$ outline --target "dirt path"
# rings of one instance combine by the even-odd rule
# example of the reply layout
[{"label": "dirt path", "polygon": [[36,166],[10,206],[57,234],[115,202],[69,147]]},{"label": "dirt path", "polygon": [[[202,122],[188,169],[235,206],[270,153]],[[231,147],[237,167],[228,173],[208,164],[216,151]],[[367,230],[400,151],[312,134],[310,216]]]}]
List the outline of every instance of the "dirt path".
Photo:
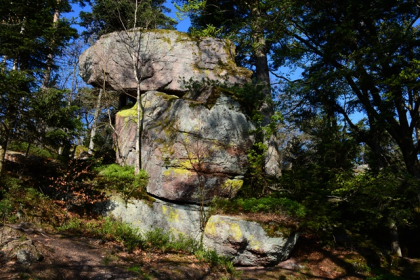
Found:
[{"label": "dirt path", "polygon": [[[200,279],[206,280],[231,279],[228,275],[208,264],[198,261],[195,256],[179,253],[145,251],[139,250],[129,253],[117,243],[79,236],[60,234],[47,234],[29,223],[16,225],[0,226],[0,279],[77,279],[113,280],[122,279],[154,279],[158,280],[171,279],[187,279],[191,280]],[[352,251],[344,250],[325,250],[311,240],[303,237],[301,241],[295,249],[290,259],[274,267],[268,268],[260,267],[238,268],[242,275],[235,279],[250,280],[307,279],[367,279],[362,266],[358,266],[357,259],[362,264],[362,256]],[[419,274],[410,273],[409,279],[420,279]]]},{"label": "dirt path", "polygon": [[[0,279],[93,279],[97,280],[106,279],[114,280],[121,279],[219,279],[223,277],[222,273],[200,262],[193,256],[180,254],[145,252],[139,250],[128,254],[124,248],[113,242],[105,242],[101,240],[62,234],[45,234],[41,230],[30,227],[23,228],[18,225],[9,225],[4,232],[2,239],[0,261]],[[19,245],[5,249],[5,243],[19,242],[22,244],[31,243],[42,256],[41,260],[25,262],[19,259],[13,252],[24,250],[28,251],[32,249],[26,249]],[[0,234],[4,228],[0,227]]]}]

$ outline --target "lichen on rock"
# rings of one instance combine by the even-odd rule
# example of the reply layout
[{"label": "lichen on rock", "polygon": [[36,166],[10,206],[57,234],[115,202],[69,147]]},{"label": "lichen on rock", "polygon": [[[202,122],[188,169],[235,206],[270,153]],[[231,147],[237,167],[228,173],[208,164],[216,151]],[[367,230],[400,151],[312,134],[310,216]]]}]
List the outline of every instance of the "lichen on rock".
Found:
[{"label": "lichen on rock", "polygon": [[117,91],[132,92],[136,91],[137,83],[134,74],[132,60],[130,53],[130,46],[134,46],[132,52],[140,48],[142,63],[140,70],[142,79],[140,86],[142,91],[156,90],[174,94],[181,95],[186,92],[182,79],[188,80],[192,79],[199,80],[205,78],[216,81],[225,81],[231,84],[241,84],[250,80],[252,72],[244,68],[237,67],[234,61],[234,46],[230,41],[213,38],[203,38],[193,37],[185,33],[172,30],[137,30],[131,32],[130,37],[124,32],[114,32],[103,36],[80,56],[80,74],[86,82],[95,86],[102,86],[105,79],[108,88]]},{"label": "lichen on rock", "polygon": [[287,258],[291,250],[297,241],[298,233],[291,228],[286,235],[286,229],[281,236],[272,236],[257,222],[243,220],[239,217],[235,217],[216,215],[210,217],[205,228],[203,242],[205,247],[215,249],[217,253],[224,255],[233,259],[233,263],[237,265],[248,266],[263,265],[261,266],[274,265]]},{"label": "lichen on rock", "polygon": [[[233,198],[242,185],[242,181],[234,178],[245,175],[247,166],[247,151],[254,141],[249,132],[255,128],[247,116],[239,110],[240,106],[235,99],[222,93],[211,108],[204,106],[191,106],[192,99],[186,98],[179,98],[159,92],[149,91],[142,96],[143,114],[142,155],[144,164],[143,168],[147,171],[150,177],[147,191],[155,196],[175,201],[194,202],[210,201],[214,196]],[[121,164],[133,165],[135,161],[135,147],[137,124],[130,121],[135,107],[116,114],[116,131],[118,148],[117,159]],[[205,98],[196,98],[205,103]]]}]

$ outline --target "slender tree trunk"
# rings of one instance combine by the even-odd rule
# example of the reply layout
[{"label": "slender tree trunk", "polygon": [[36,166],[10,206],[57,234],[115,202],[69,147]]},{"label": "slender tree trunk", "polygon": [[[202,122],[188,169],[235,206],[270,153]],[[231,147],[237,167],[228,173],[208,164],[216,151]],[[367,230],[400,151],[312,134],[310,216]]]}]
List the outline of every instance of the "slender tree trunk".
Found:
[{"label": "slender tree trunk", "polygon": [[141,97],[140,86],[138,82],[137,85],[137,130],[136,149],[136,155],[135,170],[135,174],[138,175],[142,166],[141,149],[141,138],[142,136],[141,125],[140,121],[141,121],[140,115],[141,117],[141,101],[142,103]]},{"label": "slender tree trunk", "polygon": [[5,164],[5,157],[9,140],[10,133],[9,128],[8,124],[7,126],[8,121],[7,117],[9,110],[6,113],[6,117],[3,124],[2,123],[4,131],[4,132],[1,138],[0,139],[0,176],[1,176],[4,170]]},{"label": "slender tree trunk", "polygon": [[391,239],[391,247],[392,253],[398,255],[396,256],[402,257],[401,246],[400,248],[398,230],[396,224],[392,221],[389,226],[390,233]]},{"label": "slender tree trunk", "polygon": [[7,147],[8,138],[6,134],[4,138],[3,137],[0,143],[0,176],[2,175],[4,167],[5,167],[5,158]]},{"label": "slender tree trunk", "polygon": [[95,110],[94,117],[92,125],[91,133],[90,138],[89,148],[88,152],[91,156],[92,155],[94,148],[94,138],[96,134],[97,123],[101,106],[101,99],[103,91],[103,89],[100,89],[99,93]]},{"label": "slender tree trunk", "polygon": [[[134,42],[133,46],[137,46],[137,48],[132,55],[134,75],[135,75],[137,86],[137,128],[136,151],[135,175],[139,174],[142,167],[142,156],[141,151],[142,145],[142,141],[143,117],[141,116],[142,110],[141,86],[142,74],[141,67],[143,67],[140,54],[141,52],[142,36],[141,32],[138,39],[138,43]],[[137,26],[137,15],[139,4],[137,0],[136,1],[136,6],[134,16],[134,28],[138,27]]]},{"label": "slender tree trunk", "polygon": [[[48,88],[48,87],[50,80],[51,73],[53,60],[52,47],[51,48],[51,52],[48,54],[46,64],[46,71],[42,82],[42,86],[40,86],[44,89]],[[59,5],[61,0],[57,0],[57,7],[54,12],[53,21],[53,25],[56,29],[60,14],[59,9]],[[54,44],[54,39],[51,43],[51,45]]]}]

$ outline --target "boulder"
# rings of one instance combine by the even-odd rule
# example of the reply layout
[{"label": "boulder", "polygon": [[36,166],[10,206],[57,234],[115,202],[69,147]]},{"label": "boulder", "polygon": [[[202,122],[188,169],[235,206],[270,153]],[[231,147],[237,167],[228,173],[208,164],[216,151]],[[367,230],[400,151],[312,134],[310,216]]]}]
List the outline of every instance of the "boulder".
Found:
[{"label": "boulder", "polygon": [[266,266],[275,265],[288,257],[298,238],[298,233],[291,228],[280,225],[263,225],[256,222],[243,220],[238,217],[215,215],[210,217],[206,225],[204,233],[203,243],[205,247],[214,249],[219,254],[232,258],[235,265],[246,266]]},{"label": "boulder", "polygon": [[[196,240],[200,240],[202,231],[200,225],[200,207],[195,205],[181,205],[165,201],[151,197],[141,200],[131,200],[127,203],[118,196],[112,196],[109,201],[98,203],[96,210],[104,216],[110,216],[116,219],[130,224],[134,227],[138,229],[141,235],[158,228],[162,229],[166,232],[170,231],[176,235],[181,233]],[[207,207],[201,209],[208,211]]]},{"label": "boulder", "polygon": [[[133,61],[137,64],[137,69],[140,74],[141,86],[141,91],[157,90],[163,92],[174,94],[180,94],[186,91],[183,81],[206,79],[234,84],[242,84],[250,80],[252,72],[244,68],[237,67],[234,61],[235,55],[235,46],[228,40],[192,37],[185,33],[172,30],[142,30],[138,29],[125,32],[115,32],[104,35],[81,55],[79,61],[79,73],[86,82],[95,86],[102,87],[103,83],[110,89],[128,92],[136,91],[137,85]],[[137,57],[133,58],[138,53]]]},{"label": "boulder", "polygon": [[[249,133],[256,128],[246,115],[242,113],[240,105],[236,100],[221,89],[214,88],[208,92],[194,96],[188,95],[183,98],[154,91],[150,91],[143,95],[142,100],[143,107],[142,118],[143,127],[141,148],[142,166],[150,176],[147,192],[155,196],[173,201],[195,203],[207,202],[216,197],[233,198],[242,185],[242,180],[247,168],[247,151],[253,143],[253,136]],[[117,145],[117,162],[123,165],[135,165],[135,149],[137,125],[136,120],[136,104],[133,108],[121,111],[116,115],[115,138]]]},{"label": "boulder", "polygon": [[43,259],[43,256],[36,247],[31,239],[27,238],[22,231],[17,230],[8,226],[4,227],[3,225],[0,232],[0,259],[3,259],[3,261],[7,262],[11,260],[15,260],[20,263],[28,264],[40,261]]},{"label": "boulder", "polygon": [[298,233],[292,227],[281,225],[260,224],[256,222],[244,220],[239,217],[216,215],[210,216],[205,225],[202,217],[209,215],[209,209],[205,207],[201,208],[195,205],[181,205],[152,198],[145,200],[131,200],[127,203],[115,196],[98,210],[104,215],[109,216],[128,223],[137,228],[143,234],[154,229],[160,228],[167,232],[171,232],[176,236],[180,234],[193,238],[199,242],[203,242],[204,247],[232,259],[234,264],[240,266],[266,266],[275,265],[288,257],[298,238]]}]

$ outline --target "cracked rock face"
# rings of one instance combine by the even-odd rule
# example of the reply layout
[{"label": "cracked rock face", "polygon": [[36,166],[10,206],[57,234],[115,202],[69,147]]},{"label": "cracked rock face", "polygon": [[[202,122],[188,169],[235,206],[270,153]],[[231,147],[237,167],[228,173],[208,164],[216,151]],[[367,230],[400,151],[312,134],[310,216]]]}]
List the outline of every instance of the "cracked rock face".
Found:
[{"label": "cracked rock face", "polygon": [[79,71],[81,76],[87,83],[100,87],[105,83],[108,89],[119,91],[132,92],[136,90],[137,86],[133,65],[138,66],[141,91],[155,90],[178,95],[185,92],[183,80],[188,81],[192,79],[200,82],[203,78],[216,81],[225,81],[231,84],[242,84],[250,80],[251,71],[237,66],[234,61],[235,53],[235,47],[230,41],[212,38],[198,38],[192,37],[185,33],[171,30],[156,30],[144,31],[140,30],[134,31],[130,30],[126,32],[116,32],[104,35],[91,47],[80,56]]},{"label": "cracked rock face", "polygon": [[[183,99],[176,96],[154,91],[147,92],[142,99],[143,109],[142,116],[143,127],[141,155],[143,168],[148,172],[150,178],[146,191],[158,197],[174,201],[194,203],[207,202],[216,196],[221,197],[232,198],[242,186],[242,180],[247,168],[247,151],[253,143],[253,138],[249,133],[256,128],[241,110],[239,103],[220,89],[215,88],[194,96],[188,93]],[[117,161],[123,165],[135,165],[135,148],[137,124],[136,119],[136,104],[132,109],[122,110],[116,115],[116,127],[115,140],[117,144]]]}]

